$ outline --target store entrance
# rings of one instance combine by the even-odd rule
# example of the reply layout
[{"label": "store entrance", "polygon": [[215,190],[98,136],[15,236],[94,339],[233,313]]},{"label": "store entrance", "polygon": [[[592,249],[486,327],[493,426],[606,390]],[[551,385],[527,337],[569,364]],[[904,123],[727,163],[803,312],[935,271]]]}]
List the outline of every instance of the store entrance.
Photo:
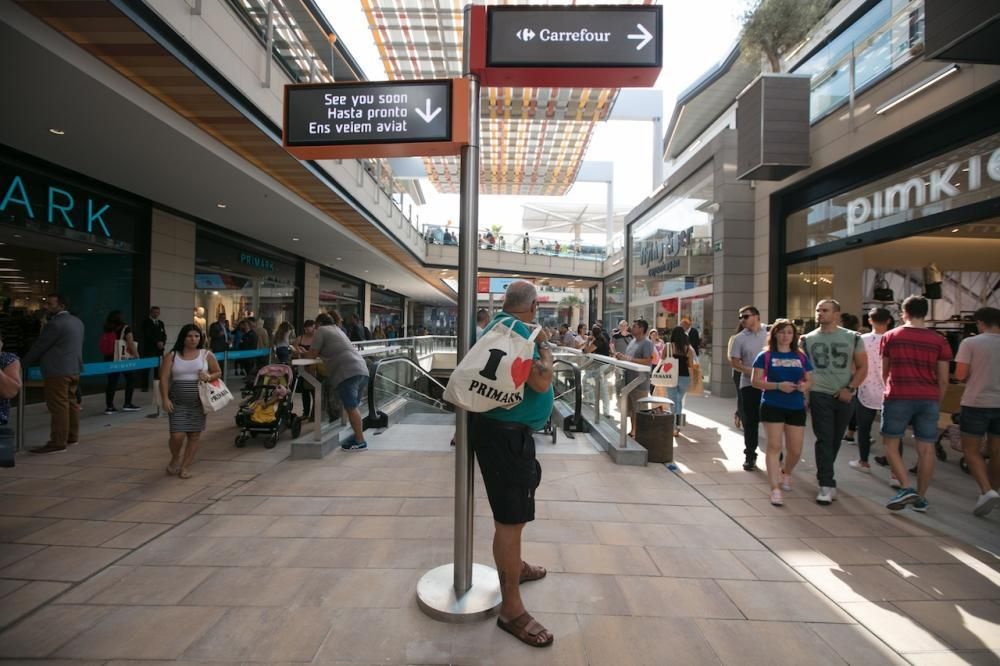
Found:
[{"label": "store entrance", "polygon": [[950,227],[790,265],[786,270],[787,289],[786,314],[808,331],[814,328],[814,305],[822,298],[833,298],[840,302],[843,311],[861,317],[872,307],[887,307],[898,320],[899,305],[908,295],[927,295],[931,300],[930,320],[944,326],[959,329],[975,309],[1000,305],[1000,217]]}]

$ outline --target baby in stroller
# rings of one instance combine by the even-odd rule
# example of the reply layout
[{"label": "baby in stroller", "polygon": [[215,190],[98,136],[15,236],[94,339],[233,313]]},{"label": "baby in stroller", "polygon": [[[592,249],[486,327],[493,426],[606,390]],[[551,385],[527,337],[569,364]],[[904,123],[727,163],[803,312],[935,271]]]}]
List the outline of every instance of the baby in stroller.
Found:
[{"label": "baby in stroller", "polygon": [[235,445],[242,448],[248,439],[261,435],[268,436],[264,447],[269,448],[276,446],[279,435],[284,429],[290,429],[293,439],[299,437],[301,430],[301,418],[293,413],[293,398],[298,379],[291,367],[281,364],[269,364],[258,369],[253,385],[243,390],[244,399],[235,417],[236,425],[241,429],[235,440]]}]

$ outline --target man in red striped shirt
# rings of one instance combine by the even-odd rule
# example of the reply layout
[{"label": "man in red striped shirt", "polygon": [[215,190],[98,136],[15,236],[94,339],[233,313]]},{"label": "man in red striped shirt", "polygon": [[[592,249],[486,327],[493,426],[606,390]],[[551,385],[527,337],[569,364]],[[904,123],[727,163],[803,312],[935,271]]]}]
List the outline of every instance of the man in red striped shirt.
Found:
[{"label": "man in red striped shirt", "polygon": [[[910,504],[916,511],[925,512],[930,508],[925,495],[933,474],[940,400],[948,383],[949,369],[952,353],[947,341],[940,334],[926,328],[925,319],[929,310],[929,300],[920,296],[910,296],[903,301],[902,310],[903,326],[886,332],[879,344],[882,358],[882,372],[886,387],[881,422],[881,432],[894,479],[899,480],[900,490],[886,505],[890,510],[899,510]],[[917,489],[910,487],[907,471],[900,452],[899,443],[907,426],[912,426],[918,455]]]}]

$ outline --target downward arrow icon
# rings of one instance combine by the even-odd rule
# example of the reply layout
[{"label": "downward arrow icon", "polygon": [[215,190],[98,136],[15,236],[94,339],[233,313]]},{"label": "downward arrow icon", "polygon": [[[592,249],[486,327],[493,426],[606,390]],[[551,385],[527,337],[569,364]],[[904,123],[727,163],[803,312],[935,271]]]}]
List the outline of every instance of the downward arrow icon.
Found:
[{"label": "downward arrow icon", "polygon": [[634,40],[640,40],[636,47],[636,51],[640,50],[652,40],[653,36],[642,24],[636,24],[637,29],[639,30],[641,34],[631,34],[627,35],[627,39]]},{"label": "downward arrow icon", "polygon": [[432,111],[431,106],[431,101],[428,97],[426,101],[426,111],[416,108],[415,111],[426,123],[430,123],[442,110],[440,106]]}]

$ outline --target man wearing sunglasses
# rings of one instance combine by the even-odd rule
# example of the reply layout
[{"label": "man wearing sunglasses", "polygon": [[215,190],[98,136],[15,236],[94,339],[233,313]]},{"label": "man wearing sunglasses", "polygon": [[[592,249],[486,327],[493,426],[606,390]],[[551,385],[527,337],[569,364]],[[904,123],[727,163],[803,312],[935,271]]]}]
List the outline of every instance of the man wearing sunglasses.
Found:
[{"label": "man wearing sunglasses", "polygon": [[733,368],[741,373],[740,390],[744,408],[744,419],[743,424],[745,455],[744,470],[750,471],[755,468],[758,448],[758,429],[760,418],[761,391],[751,385],[752,365],[758,354],[765,348],[767,341],[767,332],[761,324],[759,310],[751,304],[740,309],[739,316],[744,327],[742,331],[734,337],[730,361]]}]

